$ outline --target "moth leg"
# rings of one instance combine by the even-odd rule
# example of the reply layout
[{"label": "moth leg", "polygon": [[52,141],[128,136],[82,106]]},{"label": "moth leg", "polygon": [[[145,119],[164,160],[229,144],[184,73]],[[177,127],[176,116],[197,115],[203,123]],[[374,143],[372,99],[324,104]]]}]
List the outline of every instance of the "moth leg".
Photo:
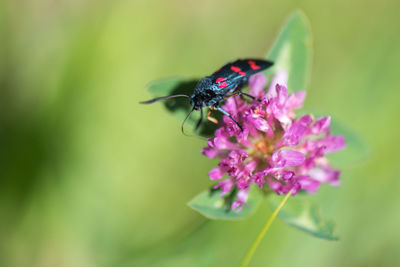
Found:
[{"label": "moth leg", "polygon": [[231,97],[234,97],[241,94],[238,92],[234,92],[234,93],[225,97],[224,96],[224,100],[225,100]]},{"label": "moth leg", "polygon": [[227,116],[239,127],[242,132],[243,130],[243,129],[239,123],[226,111],[221,108],[221,107],[218,106],[216,107],[215,108],[222,113]]},{"label": "moth leg", "polygon": [[200,109],[200,117],[195,127],[195,131],[198,129],[202,122],[203,118],[203,109]]},{"label": "moth leg", "polygon": [[253,100],[260,101],[262,100],[246,93],[239,91],[239,95],[241,96],[245,96],[252,99]]},{"label": "moth leg", "polygon": [[210,116],[213,108],[211,106],[207,114],[207,119],[216,124],[218,124],[218,120],[215,118]]}]

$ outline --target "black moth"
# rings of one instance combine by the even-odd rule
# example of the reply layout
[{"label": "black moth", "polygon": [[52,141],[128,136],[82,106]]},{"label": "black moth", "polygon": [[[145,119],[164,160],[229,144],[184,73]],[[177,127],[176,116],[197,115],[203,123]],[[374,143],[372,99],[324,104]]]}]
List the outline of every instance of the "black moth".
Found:
[{"label": "black moth", "polygon": [[245,96],[255,100],[256,98],[248,94],[241,92],[241,90],[248,82],[250,76],[271,67],[273,63],[269,61],[257,59],[240,59],[230,63],[226,64],[211,75],[205,77],[198,82],[191,96],[182,94],[173,95],[155,98],[151,100],[140,102],[142,104],[150,104],[162,100],[178,97],[186,97],[190,98],[190,103],[193,107],[182,123],[182,132],[184,135],[184,124],[194,110],[200,110],[201,114],[200,118],[196,125],[195,130],[199,127],[203,118],[202,107],[209,107],[210,109],[207,115],[208,119],[216,123],[218,122],[210,116],[210,112],[214,109],[219,111],[230,118],[242,131],[242,128],[238,122],[226,111],[219,106],[226,98],[237,95]]}]

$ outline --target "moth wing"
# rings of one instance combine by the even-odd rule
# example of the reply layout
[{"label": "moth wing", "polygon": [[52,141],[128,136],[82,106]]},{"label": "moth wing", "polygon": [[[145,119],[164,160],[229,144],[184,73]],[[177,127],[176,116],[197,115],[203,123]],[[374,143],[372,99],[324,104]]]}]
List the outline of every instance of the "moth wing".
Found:
[{"label": "moth wing", "polygon": [[240,59],[233,62],[226,64],[211,75],[213,82],[217,83],[219,87],[225,87],[233,85],[240,82],[244,77],[248,77],[254,74],[264,70],[268,68],[274,64],[270,61],[258,59]]}]

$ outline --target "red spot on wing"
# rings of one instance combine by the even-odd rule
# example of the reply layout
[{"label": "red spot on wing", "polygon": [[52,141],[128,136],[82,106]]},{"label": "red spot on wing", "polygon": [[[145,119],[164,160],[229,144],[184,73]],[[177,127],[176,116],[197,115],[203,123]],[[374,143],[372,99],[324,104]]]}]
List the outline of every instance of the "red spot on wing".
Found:
[{"label": "red spot on wing", "polygon": [[235,66],[231,66],[231,70],[235,72],[239,72],[242,70],[240,68]]},{"label": "red spot on wing", "polygon": [[260,69],[260,66],[256,65],[257,64],[253,61],[251,60],[247,62],[249,63],[247,64],[249,64],[251,69],[256,70]]},{"label": "red spot on wing", "polygon": [[216,81],[216,83],[222,82],[226,80],[226,78],[217,78]]},{"label": "red spot on wing", "polygon": [[238,74],[244,76],[245,74],[245,72],[240,72],[242,71],[238,72]]},{"label": "red spot on wing", "polygon": [[223,83],[220,83],[218,87],[220,88],[224,88],[228,86],[229,85],[225,82],[221,82]]}]

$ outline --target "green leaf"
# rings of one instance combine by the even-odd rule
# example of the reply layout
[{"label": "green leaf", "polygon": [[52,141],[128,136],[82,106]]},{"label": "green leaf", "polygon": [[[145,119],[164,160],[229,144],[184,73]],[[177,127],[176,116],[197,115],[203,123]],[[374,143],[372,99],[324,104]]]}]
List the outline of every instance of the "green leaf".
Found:
[{"label": "green leaf", "polygon": [[[152,82],[149,86],[148,89],[152,96],[153,97],[158,97],[171,95],[176,94],[182,94],[191,95],[199,79],[191,79],[179,77],[172,77]],[[187,115],[192,109],[188,98],[181,97],[179,98],[174,98],[162,101],[161,104],[163,104],[166,108],[169,111],[181,121],[183,121]],[[200,126],[198,130],[198,134],[205,136],[210,136],[217,128],[215,124],[207,120],[203,120],[203,122]],[[193,129],[195,126],[197,121],[200,117],[200,112],[193,112],[189,118],[186,123],[188,128]],[[220,120],[222,116],[218,113],[213,113],[212,116]]]},{"label": "green leaf", "polygon": [[[326,220],[321,217],[320,212],[318,205],[313,202],[306,197],[308,196],[296,195],[295,197],[291,197],[287,202],[281,210],[277,216],[289,225],[295,228],[317,237],[329,240],[338,240],[339,238],[336,232],[335,227],[335,223],[331,220]],[[280,196],[272,195],[269,199],[271,205],[274,210],[280,202],[282,197]]]},{"label": "green leaf", "polygon": [[258,207],[262,198],[262,195],[258,187],[252,186],[250,190],[249,195],[247,202],[249,207],[243,206],[242,210],[238,213],[230,209],[231,203],[235,200],[229,196],[222,198],[219,196],[221,192],[220,190],[207,190],[201,193],[192,199],[188,204],[188,206],[197,211],[206,217],[211,219],[215,219],[234,220],[243,219],[253,214]]},{"label": "green leaf", "polygon": [[344,150],[339,152],[327,155],[327,156],[334,166],[337,166],[341,168],[348,167],[353,167],[362,163],[369,157],[370,153],[367,145],[360,135],[359,135],[352,129],[348,126],[346,126],[341,122],[334,118],[331,118],[331,135],[344,135],[346,142],[346,146]]},{"label": "green leaf", "polygon": [[267,59],[268,59],[274,62],[274,66],[266,71],[268,77],[273,77],[278,71],[284,71],[288,73],[288,89],[291,91],[305,90],[310,76],[312,55],[312,41],[311,30],[306,16],[300,11],[295,11],[288,19],[286,23],[283,27],[277,39],[268,54]]}]

